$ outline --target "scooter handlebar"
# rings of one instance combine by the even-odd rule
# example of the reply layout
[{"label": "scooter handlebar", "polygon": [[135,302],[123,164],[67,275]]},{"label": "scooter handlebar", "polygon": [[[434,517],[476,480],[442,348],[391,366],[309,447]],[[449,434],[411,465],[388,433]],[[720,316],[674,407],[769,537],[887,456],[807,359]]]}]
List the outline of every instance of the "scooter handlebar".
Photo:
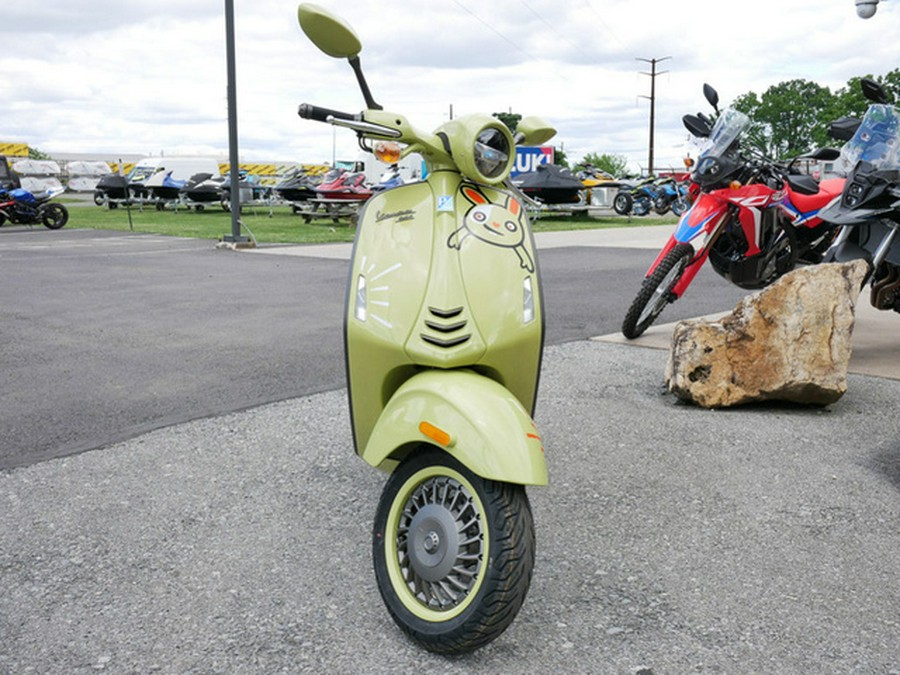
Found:
[{"label": "scooter handlebar", "polygon": [[358,115],[343,112],[313,105],[308,103],[304,103],[299,105],[298,114],[301,118],[322,122],[327,122],[329,116],[335,119],[354,120],[359,120]]}]

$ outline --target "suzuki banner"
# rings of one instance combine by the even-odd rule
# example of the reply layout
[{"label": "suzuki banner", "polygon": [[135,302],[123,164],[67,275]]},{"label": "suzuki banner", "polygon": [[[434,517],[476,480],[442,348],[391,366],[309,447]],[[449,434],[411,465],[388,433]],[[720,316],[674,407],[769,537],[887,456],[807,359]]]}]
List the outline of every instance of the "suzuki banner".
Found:
[{"label": "suzuki banner", "polygon": [[520,174],[535,171],[540,164],[552,164],[554,161],[554,148],[551,146],[530,146],[526,147],[517,147],[515,164],[510,175],[514,177]]}]

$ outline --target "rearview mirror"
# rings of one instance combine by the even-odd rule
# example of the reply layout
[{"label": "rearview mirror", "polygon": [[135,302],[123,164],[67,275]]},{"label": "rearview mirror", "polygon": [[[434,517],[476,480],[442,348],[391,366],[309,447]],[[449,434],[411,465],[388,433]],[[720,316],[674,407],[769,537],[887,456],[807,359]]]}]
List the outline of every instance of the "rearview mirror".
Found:
[{"label": "rearview mirror", "polygon": [[836,140],[843,141],[848,141],[852,138],[862,122],[860,119],[847,116],[835,121],[831,122],[828,129],[828,136]]},{"label": "rearview mirror", "polygon": [[682,120],[684,125],[691,134],[697,137],[704,138],[708,138],[711,132],[711,127],[707,122],[695,115],[688,114],[683,116]]},{"label": "rearview mirror", "polygon": [[703,92],[706,99],[710,104],[717,113],[718,111],[718,105],[719,99],[717,91],[709,84],[704,83],[703,88]]},{"label": "rearview mirror", "polygon": [[298,6],[298,21],[303,31],[316,46],[327,55],[337,58],[354,58],[361,52],[361,42],[353,29],[340,18],[323,8],[311,3],[303,3]]},{"label": "rearview mirror", "polygon": [[343,19],[312,3],[301,3],[298,8],[298,21],[304,33],[323,53],[336,58],[346,58],[356,76],[368,109],[375,110],[383,110],[382,106],[375,102],[362,71],[359,54],[362,49],[360,40],[354,31]]},{"label": "rearview mirror", "polygon": [[840,156],[840,151],[834,148],[820,148],[807,155],[809,158],[821,161],[836,161]]},{"label": "rearview mirror", "polygon": [[887,93],[883,87],[875,81],[868,78],[861,78],[860,83],[864,97],[874,103],[883,104],[889,104]]},{"label": "rearview mirror", "polygon": [[530,145],[540,145],[547,142],[557,134],[556,129],[552,127],[539,117],[533,116],[528,116],[519,121],[516,127],[516,140],[517,144]]}]

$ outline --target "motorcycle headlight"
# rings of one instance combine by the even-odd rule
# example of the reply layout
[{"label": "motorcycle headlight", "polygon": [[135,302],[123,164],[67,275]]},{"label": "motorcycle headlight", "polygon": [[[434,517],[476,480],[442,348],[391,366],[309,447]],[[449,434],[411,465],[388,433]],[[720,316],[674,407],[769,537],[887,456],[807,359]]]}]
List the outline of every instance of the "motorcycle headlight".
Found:
[{"label": "motorcycle headlight", "polygon": [[697,169],[699,175],[709,178],[714,179],[718,178],[721,173],[722,169],[721,165],[715,157],[708,157],[700,160]]}]

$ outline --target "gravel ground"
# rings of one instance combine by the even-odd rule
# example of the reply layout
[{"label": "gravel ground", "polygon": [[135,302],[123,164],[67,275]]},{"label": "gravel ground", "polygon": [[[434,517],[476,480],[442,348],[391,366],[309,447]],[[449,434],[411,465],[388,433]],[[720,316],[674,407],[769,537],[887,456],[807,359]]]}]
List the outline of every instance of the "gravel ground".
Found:
[{"label": "gravel ground", "polygon": [[263,672],[402,673],[422,672],[549,673],[900,673],[900,595],[895,568],[900,557],[900,381],[851,375],[848,394],[826,409],[774,405],[711,412],[678,402],[661,386],[666,352],[584,341],[546,349],[537,420],[547,451],[551,485],[529,490],[537,528],[537,563],[529,597],[515,622],[500,639],[472,655],[450,659],[429,654],[410,643],[393,625],[375,588],[370,557],[370,525],[384,477],[352,456],[345,390],[329,392],[161,429],[103,449],[0,473],[0,672],[231,673]]}]

